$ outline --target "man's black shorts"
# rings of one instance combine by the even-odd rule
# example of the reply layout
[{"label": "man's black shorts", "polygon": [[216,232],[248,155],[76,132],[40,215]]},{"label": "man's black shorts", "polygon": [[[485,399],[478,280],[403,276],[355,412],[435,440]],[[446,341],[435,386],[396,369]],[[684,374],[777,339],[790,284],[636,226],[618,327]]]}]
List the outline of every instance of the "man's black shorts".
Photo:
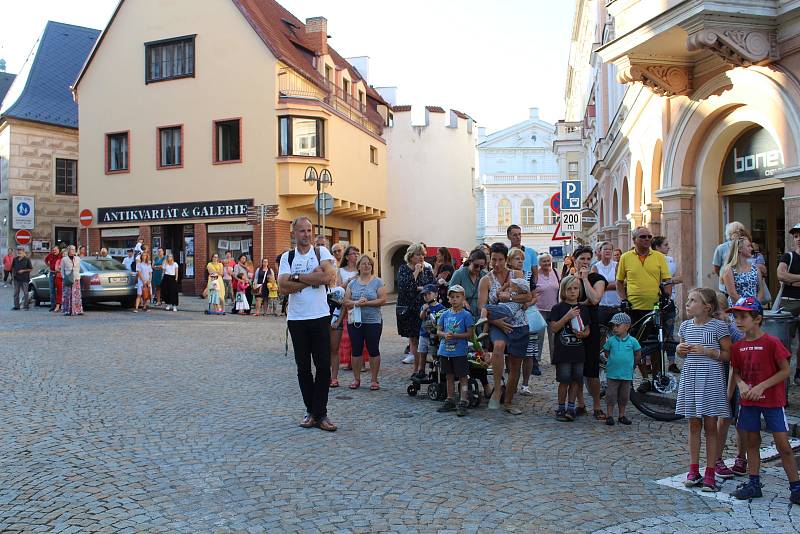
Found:
[{"label": "man's black shorts", "polygon": [[442,372],[447,375],[452,374],[457,378],[467,377],[469,368],[467,356],[456,356],[448,357],[440,356],[439,358]]}]

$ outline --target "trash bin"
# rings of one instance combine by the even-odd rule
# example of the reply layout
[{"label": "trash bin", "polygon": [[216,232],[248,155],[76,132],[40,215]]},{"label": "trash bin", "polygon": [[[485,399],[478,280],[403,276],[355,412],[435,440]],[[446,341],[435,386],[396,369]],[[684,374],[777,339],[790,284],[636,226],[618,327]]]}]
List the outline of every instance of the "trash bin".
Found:
[{"label": "trash bin", "polygon": [[791,352],[791,330],[796,320],[792,314],[786,311],[778,311],[764,310],[764,317],[763,330],[771,335],[780,339],[787,349]]},{"label": "trash bin", "polygon": [[[790,313],[782,310],[775,311],[768,310],[764,310],[764,321],[762,327],[765,332],[779,339],[791,354],[792,344],[791,330],[797,319]],[[789,378],[786,379],[786,400],[788,405]]]}]

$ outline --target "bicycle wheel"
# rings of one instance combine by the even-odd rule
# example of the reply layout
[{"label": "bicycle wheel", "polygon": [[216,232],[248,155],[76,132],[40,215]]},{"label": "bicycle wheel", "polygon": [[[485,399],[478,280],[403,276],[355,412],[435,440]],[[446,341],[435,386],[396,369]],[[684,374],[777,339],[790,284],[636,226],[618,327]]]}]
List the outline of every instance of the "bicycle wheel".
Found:
[{"label": "bicycle wheel", "polygon": [[[675,413],[679,376],[666,373],[660,374],[660,383],[653,385],[652,375],[648,375],[651,380],[644,380],[638,366],[635,370],[630,397],[631,403],[643,414],[660,421],[675,421],[684,417]],[[666,354],[659,354],[658,344],[654,347],[642,344],[643,357],[657,358],[661,355],[662,361],[667,362]]]}]

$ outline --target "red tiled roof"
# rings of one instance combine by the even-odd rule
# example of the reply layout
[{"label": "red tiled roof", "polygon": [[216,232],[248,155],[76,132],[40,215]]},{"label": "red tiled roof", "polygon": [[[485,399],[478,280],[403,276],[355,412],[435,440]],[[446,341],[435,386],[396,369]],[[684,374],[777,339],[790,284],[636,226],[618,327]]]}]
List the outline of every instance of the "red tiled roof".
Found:
[{"label": "red tiled roof", "polygon": [[367,95],[378,103],[388,105],[380,95],[366,83],[360,73],[332,48],[326,45],[324,36],[319,32],[306,32],[306,25],[274,0],[232,0],[246,19],[269,48],[275,57],[291,66],[306,78],[323,88],[328,89],[327,79],[312,65],[312,58],[316,55],[328,53],[337,69],[348,70],[353,82],[364,81]]},{"label": "red tiled roof", "polygon": [[464,113],[454,109],[451,109],[452,112],[456,114],[457,117],[464,119],[470,119],[472,118],[468,115]]},{"label": "red tiled roof", "polygon": [[437,113],[445,113],[444,109],[442,107],[438,106],[426,106],[425,108],[428,112]]},{"label": "red tiled roof", "polygon": [[411,105],[397,105],[393,107],[392,106],[392,111],[397,112],[406,112],[411,111],[412,107]]}]

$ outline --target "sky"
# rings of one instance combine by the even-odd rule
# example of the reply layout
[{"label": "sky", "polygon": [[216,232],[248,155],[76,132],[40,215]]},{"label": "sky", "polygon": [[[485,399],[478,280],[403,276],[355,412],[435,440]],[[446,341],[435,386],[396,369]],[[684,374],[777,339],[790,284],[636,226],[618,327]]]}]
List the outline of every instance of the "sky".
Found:
[{"label": "sky", "polygon": [[[329,44],[345,57],[369,56],[369,83],[376,87],[397,86],[397,104],[434,105],[457,109],[470,115],[490,133],[528,119],[529,107],[539,107],[541,118],[552,123],[564,117],[564,90],[574,7],[571,0],[369,0],[283,0],[279,2],[301,20],[315,16],[324,16],[328,21]],[[0,39],[0,58],[7,60],[7,72],[18,73],[48,19],[103,30],[117,4],[117,0],[0,0],[0,20],[4,21]],[[198,2],[225,1],[221,0],[193,0]]]}]

